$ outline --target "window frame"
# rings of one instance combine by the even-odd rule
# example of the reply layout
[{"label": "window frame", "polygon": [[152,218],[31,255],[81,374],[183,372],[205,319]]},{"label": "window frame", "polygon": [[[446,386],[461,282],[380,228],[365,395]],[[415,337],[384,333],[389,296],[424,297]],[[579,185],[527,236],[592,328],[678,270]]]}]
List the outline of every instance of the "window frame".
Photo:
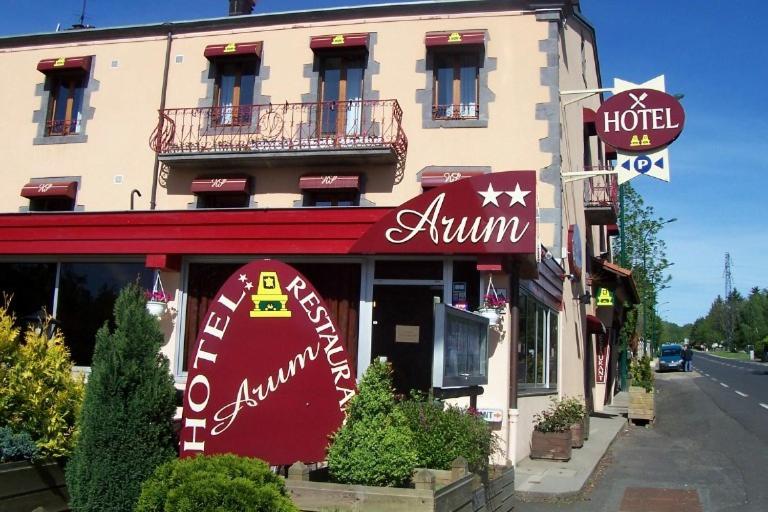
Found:
[{"label": "window frame", "polygon": [[[328,208],[351,207],[355,207],[360,206],[360,190],[349,188],[342,189],[338,187],[333,189],[306,189],[302,190],[302,207],[315,207],[319,208],[324,207]],[[346,204],[338,205],[340,201],[349,202],[353,204]],[[318,205],[317,202],[329,202],[332,204],[326,204]],[[321,201],[322,198],[328,198],[324,201]]]},{"label": "window frame", "polygon": [[[213,90],[210,121],[212,127],[228,127],[249,126],[253,124],[254,120],[253,112],[256,93],[256,84],[261,65],[261,59],[257,56],[251,55],[247,56],[234,56],[211,58],[211,64],[213,68]],[[232,90],[232,104],[226,107],[221,104],[223,76],[234,75],[234,82]],[[248,76],[252,77],[250,102],[242,103],[243,79]],[[229,121],[221,121],[225,116],[224,109],[231,109],[228,113]],[[234,68],[234,73],[229,72]]]},{"label": "window frame", "polygon": [[[346,98],[349,87],[349,70],[358,66],[360,70],[360,81],[359,85],[360,95],[360,112],[362,110],[365,99],[365,91],[367,60],[367,50],[356,48],[355,49],[323,51],[317,51],[318,67],[318,78],[316,123],[318,136],[330,136],[347,135],[347,111],[350,107],[349,102]],[[339,73],[338,98],[333,100],[326,99],[327,84],[326,73],[332,69],[327,62],[333,59],[339,59]],[[325,131],[325,125],[326,109],[330,109],[329,103],[346,105],[347,109],[336,108],[335,120],[333,127],[334,131]]]},{"label": "window frame", "polygon": [[[463,121],[480,119],[480,76],[483,65],[483,48],[472,45],[463,47],[432,49],[432,98],[432,121]],[[462,115],[461,86],[461,71],[464,63],[461,61],[468,56],[474,57],[474,103],[465,104],[472,107],[473,113],[468,115]],[[450,88],[452,103],[444,105],[439,104],[440,83],[439,74],[443,62],[452,60],[453,76]],[[450,110],[451,114],[447,115],[440,115],[441,109]]]},{"label": "window frame", "polygon": [[[84,111],[84,99],[88,78],[85,72],[70,71],[52,74],[49,78],[49,94],[43,134],[44,137],[61,137],[81,135],[83,131]],[[59,92],[64,84],[69,84],[68,91],[65,99],[64,116],[63,120],[56,119],[60,101]],[[62,129],[56,129],[57,123],[63,123]]]},{"label": "window frame", "polygon": [[[533,344],[533,381],[529,382],[528,371],[525,375],[526,381],[521,380],[522,372],[518,371],[516,376],[519,395],[557,392],[559,380],[559,364],[561,356],[560,345],[560,316],[558,311],[541,302],[523,288],[520,288],[520,330],[519,343],[522,351],[518,350],[518,368],[522,364],[528,366],[529,341]],[[532,336],[527,327],[531,325],[529,306],[532,306],[532,311],[534,315]],[[539,351],[540,341],[542,346]],[[542,382],[538,381],[541,376]],[[539,361],[541,365],[539,372]]]}]

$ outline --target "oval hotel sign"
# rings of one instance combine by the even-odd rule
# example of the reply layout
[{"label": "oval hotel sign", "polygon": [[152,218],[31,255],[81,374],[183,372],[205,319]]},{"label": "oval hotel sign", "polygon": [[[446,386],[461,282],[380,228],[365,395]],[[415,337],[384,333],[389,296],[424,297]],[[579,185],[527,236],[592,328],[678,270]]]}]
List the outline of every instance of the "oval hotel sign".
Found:
[{"label": "oval hotel sign", "polygon": [[275,260],[260,260],[244,265],[228,279],[210,304],[194,346],[190,349],[189,370],[185,392],[180,447],[181,457],[203,454],[231,453],[261,458],[272,465],[292,464],[297,461],[314,462],[324,460],[329,436],[343,424],[346,406],[355,393],[354,371],[339,333],[322,298],[304,276],[290,266]]},{"label": "oval hotel sign", "polygon": [[596,129],[599,136],[605,143],[621,150],[632,152],[644,152],[664,146],[674,141],[682,131],[685,119],[684,110],[677,99],[662,91],[640,88],[617,93],[601,105],[596,114]]}]

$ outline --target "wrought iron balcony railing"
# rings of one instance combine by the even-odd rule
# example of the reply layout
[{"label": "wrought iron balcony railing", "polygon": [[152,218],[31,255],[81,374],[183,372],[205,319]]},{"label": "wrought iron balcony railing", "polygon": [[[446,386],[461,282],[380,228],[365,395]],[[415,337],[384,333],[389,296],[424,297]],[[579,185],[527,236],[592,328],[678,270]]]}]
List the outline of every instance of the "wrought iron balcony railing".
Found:
[{"label": "wrought iron balcony railing", "polygon": [[404,167],[407,145],[407,138],[402,128],[402,111],[397,101],[391,100],[370,100],[230,106],[226,107],[179,108],[160,110],[159,122],[149,141],[153,150],[162,155],[176,155],[237,153],[246,154],[343,150],[389,149],[394,153],[399,171]]},{"label": "wrought iron balcony railing", "polygon": [[[618,215],[619,204],[618,183],[615,175],[606,174],[606,175],[595,176],[591,177],[585,181],[584,192],[584,204],[585,208],[610,208]],[[607,165],[597,166],[586,167],[584,171],[612,171],[614,167]]]}]

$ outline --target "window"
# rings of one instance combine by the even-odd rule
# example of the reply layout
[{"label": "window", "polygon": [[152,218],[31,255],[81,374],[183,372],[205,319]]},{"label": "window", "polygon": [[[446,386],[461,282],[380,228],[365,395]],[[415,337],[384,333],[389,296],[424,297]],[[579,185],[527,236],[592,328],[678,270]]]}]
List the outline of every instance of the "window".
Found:
[{"label": "window", "polygon": [[142,288],[151,289],[153,272],[141,262],[51,262],[47,263],[0,263],[0,291],[14,295],[10,310],[15,313],[20,323],[25,317],[36,316],[43,309],[58,321],[73,360],[76,366],[90,366],[92,361],[96,331],[106,323],[113,329],[113,310],[115,301],[121,289],[129,283],[137,281]]},{"label": "window", "polygon": [[230,193],[222,193],[218,194],[212,193],[202,193],[197,195],[197,208],[203,209],[226,208],[247,208],[249,205],[250,199],[247,194]]},{"label": "window", "polygon": [[358,53],[349,55],[320,55],[320,82],[319,95],[320,107],[317,114],[321,135],[335,135],[352,136],[359,135],[361,131],[361,119],[363,94],[364,56]]},{"label": "window", "polygon": [[518,347],[518,382],[520,390],[533,389],[557,389],[558,343],[558,313],[544,305],[529,294],[521,290],[520,296],[519,315],[520,337]]},{"label": "window", "polygon": [[442,52],[435,52],[434,63],[434,78],[433,119],[477,119],[479,115],[479,106],[478,102],[479,88],[478,81],[480,64],[480,52],[470,48],[462,51]]},{"label": "window", "polygon": [[216,75],[215,79],[214,106],[212,118],[214,124],[220,126],[234,126],[251,124],[254,95],[254,87],[258,64],[258,59],[252,57],[248,58],[229,58],[216,59],[215,64]]},{"label": "window", "polygon": [[82,130],[84,90],[86,86],[87,76],[81,73],[62,73],[53,75],[50,80],[50,92],[48,109],[46,121],[45,136],[60,136],[80,134]]},{"label": "window", "polygon": [[304,195],[303,206],[322,207],[340,207],[359,206],[359,194],[357,190],[345,189],[328,189],[324,190],[305,190]]}]

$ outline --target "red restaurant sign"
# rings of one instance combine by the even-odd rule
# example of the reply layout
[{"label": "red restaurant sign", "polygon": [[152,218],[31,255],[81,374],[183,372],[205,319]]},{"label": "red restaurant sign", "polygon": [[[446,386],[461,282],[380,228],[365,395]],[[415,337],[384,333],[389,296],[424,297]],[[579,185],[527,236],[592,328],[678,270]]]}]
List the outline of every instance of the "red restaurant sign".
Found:
[{"label": "red restaurant sign", "polygon": [[598,341],[597,345],[596,364],[596,383],[605,384],[607,380],[608,362],[610,354],[610,344],[603,341]]},{"label": "red restaurant sign", "polygon": [[684,109],[676,98],[664,92],[652,89],[632,89],[614,95],[601,105],[596,114],[596,129],[600,138],[607,144],[621,150],[633,152],[644,152],[667,145],[675,140],[682,131],[685,119]]},{"label": "red restaurant sign", "polygon": [[351,253],[444,254],[485,254],[536,253],[536,171],[510,171],[485,174],[464,179],[435,188],[415,197],[387,214],[367,230],[351,249]]},{"label": "red restaurant sign", "polygon": [[323,300],[307,279],[290,266],[274,260],[261,260],[247,264],[229,278],[209,306],[195,344],[190,352],[189,371],[184,397],[184,410],[180,442],[180,455],[184,457],[200,454],[232,453],[260,458],[274,465],[323,461],[329,436],[341,426],[348,401],[355,395],[355,379],[342,340]]}]

